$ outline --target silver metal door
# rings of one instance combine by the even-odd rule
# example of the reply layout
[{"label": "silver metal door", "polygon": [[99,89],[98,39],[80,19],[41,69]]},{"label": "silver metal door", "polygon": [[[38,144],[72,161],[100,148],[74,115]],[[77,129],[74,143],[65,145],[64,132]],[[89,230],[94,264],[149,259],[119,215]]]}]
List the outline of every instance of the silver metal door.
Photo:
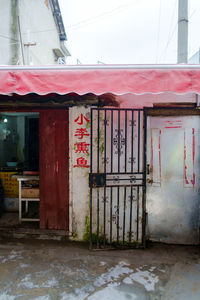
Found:
[{"label": "silver metal door", "polygon": [[182,116],[180,117],[148,117],[147,122],[147,219],[147,235],[151,240],[179,244],[199,244],[199,209],[200,187],[200,116]]}]

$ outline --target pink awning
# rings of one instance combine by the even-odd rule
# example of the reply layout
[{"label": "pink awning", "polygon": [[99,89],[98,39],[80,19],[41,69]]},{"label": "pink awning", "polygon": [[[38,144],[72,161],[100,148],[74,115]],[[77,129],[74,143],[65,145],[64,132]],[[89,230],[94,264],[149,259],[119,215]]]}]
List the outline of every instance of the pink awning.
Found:
[{"label": "pink awning", "polygon": [[179,94],[190,93],[196,93],[200,94],[200,66],[196,65],[109,65],[87,66],[82,65],[80,66],[57,66],[51,67],[47,66],[41,67],[42,66],[34,67],[28,66],[18,67],[20,66],[12,67],[10,66],[0,67],[0,94],[7,95],[13,93],[21,95],[32,93],[36,93],[42,95],[53,93],[61,94],[76,93],[80,95],[91,93],[98,95],[106,93],[112,93],[118,95],[129,93],[139,94],[148,93],[154,93],[171,92]]}]

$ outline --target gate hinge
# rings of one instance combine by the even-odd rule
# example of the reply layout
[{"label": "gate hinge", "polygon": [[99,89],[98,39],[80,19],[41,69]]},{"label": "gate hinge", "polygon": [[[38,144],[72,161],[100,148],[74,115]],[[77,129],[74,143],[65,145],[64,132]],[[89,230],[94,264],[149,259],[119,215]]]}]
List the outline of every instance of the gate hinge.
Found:
[{"label": "gate hinge", "polygon": [[93,188],[104,187],[106,186],[106,174],[104,173],[90,173],[89,176],[89,187]]}]

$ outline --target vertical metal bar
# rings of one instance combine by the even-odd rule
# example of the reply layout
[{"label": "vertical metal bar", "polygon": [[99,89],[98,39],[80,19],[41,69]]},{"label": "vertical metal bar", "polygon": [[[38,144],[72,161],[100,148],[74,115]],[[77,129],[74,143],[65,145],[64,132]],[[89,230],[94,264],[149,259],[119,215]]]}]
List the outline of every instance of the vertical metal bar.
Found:
[{"label": "vertical metal bar", "polygon": [[144,110],[143,119],[144,117],[143,123],[144,121],[144,148],[143,167],[143,187],[142,204],[142,244],[144,248],[146,245],[146,238],[145,234],[146,230],[146,161],[147,143],[147,114],[146,110]]},{"label": "vertical metal bar", "polygon": [[126,221],[125,223],[126,219],[126,186],[124,186],[124,201],[123,216],[123,245],[125,241],[125,227]]},{"label": "vertical metal bar", "polygon": [[[100,143],[100,112],[98,109],[97,118],[97,173],[99,173],[99,169],[100,153],[99,149]],[[97,188],[97,247],[99,247],[99,210],[100,212],[99,203],[99,188]]]},{"label": "vertical metal bar", "polygon": [[104,112],[104,173],[106,173],[106,164],[107,148],[107,136],[106,132],[107,134],[106,129],[107,118],[106,109]]},{"label": "vertical metal bar", "polygon": [[120,129],[120,110],[118,110],[118,173],[120,173],[120,155],[121,154],[120,151],[121,153],[120,145],[121,147],[120,142],[120,132],[121,134]]},{"label": "vertical metal bar", "polygon": [[[131,172],[133,172],[133,168],[134,160],[133,156],[134,150],[134,110],[132,110],[131,127]],[[130,212],[129,229],[129,242],[131,242],[132,236],[132,208],[133,194],[132,185],[131,187],[130,204]]]},{"label": "vertical metal bar", "polygon": [[[104,114],[104,173],[106,173],[106,160],[107,152],[107,148],[106,141],[107,143],[106,130],[107,116],[106,112],[107,112],[105,109]],[[105,247],[106,237],[106,187],[104,187],[104,245]]]},{"label": "vertical metal bar", "polygon": [[131,130],[131,174],[133,171],[133,156],[134,142],[134,112],[132,109],[132,114],[131,127],[132,125]]},{"label": "vertical metal bar", "polygon": [[130,203],[130,216],[129,231],[129,242],[131,242],[132,234],[132,208],[133,194],[132,186],[131,187]]},{"label": "vertical metal bar", "polygon": [[119,244],[119,187],[117,187],[117,241]]},{"label": "vertical metal bar", "polygon": [[97,247],[99,247],[99,188],[97,188]]},{"label": "vertical metal bar", "polygon": [[93,164],[93,111],[91,108],[90,121],[91,125],[90,126],[90,173],[92,173],[93,169],[92,162]]},{"label": "vertical metal bar", "polygon": [[22,199],[21,201],[22,197],[21,195],[22,187],[22,183],[20,179],[19,180],[19,224],[21,224],[22,220]]},{"label": "vertical metal bar", "polygon": [[138,111],[138,172],[140,172],[140,111]]},{"label": "vertical metal bar", "polygon": [[[112,174],[113,170],[113,110],[111,110],[111,158],[110,171]],[[110,246],[112,243],[112,213],[113,197],[113,189],[111,186],[110,191]]]},{"label": "vertical metal bar", "polygon": [[113,171],[113,110],[111,110],[111,174]]},{"label": "vertical metal bar", "polygon": [[[93,111],[91,108],[90,120],[91,124],[90,129],[90,173],[92,173],[93,169],[92,163],[93,161]],[[90,188],[90,249],[92,249],[92,188]]]},{"label": "vertical metal bar", "polygon": [[125,110],[125,174],[127,171],[127,110]]},{"label": "vertical metal bar", "polygon": [[110,246],[112,243],[112,191],[113,193],[112,187],[110,187]]},{"label": "vertical metal bar", "polygon": [[[120,137],[121,132],[120,131],[120,110],[118,110],[118,173],[120,173],[120,157],[121,153],[119,152],[121,152]],[[119,187],[117,187],[117,241],[119,244]]]},{"label": "vertical metal bar", "polygon": [[100,156],[99,158],[100,153],[99,149],[100,137],[100,112],[98,109],[98,113],[97,126],[97,173],[99,173],[99,162]]},{"label": "vertical metal bar", "polygon": [[90,186],[90,249],[92,249],[92,242],[93,244],[92,237],[92,189]]},{"label": "vertical metal bar", "polygon": [[139,234],[139,192],[140,188],[141,187],[137,186],[137,216],[136,223],[137,221],[136,228],[137,226],[136,233],[136,238],[138,242]]}]

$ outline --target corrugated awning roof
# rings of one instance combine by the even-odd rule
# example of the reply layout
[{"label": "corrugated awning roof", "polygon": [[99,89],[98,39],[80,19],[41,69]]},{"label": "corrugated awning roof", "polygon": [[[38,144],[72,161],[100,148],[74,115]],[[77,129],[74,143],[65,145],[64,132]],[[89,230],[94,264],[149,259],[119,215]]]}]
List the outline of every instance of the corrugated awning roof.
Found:
[{"label": "corrugated awning roof", "polygon": [[40,66],[38,67],[34,66],[22,67],[4,66],[0,67],[0,94],[7,95],[14,93],[19,95],[23,95],[31,93],[35,93],[41,95],[46,95],[52,93],[63,95],[70,93],[76,93],[80,95],[91,93],[98,95],[106,93],[112,93],[116,95],[120,95],[128,93],[140,94],[149,93],[156,93],[171,92],[179,94],[190,93],[196,93],[200,94],[200,66],[196,65],[110,65],[86,66],[83,65],[79,66]]}]

